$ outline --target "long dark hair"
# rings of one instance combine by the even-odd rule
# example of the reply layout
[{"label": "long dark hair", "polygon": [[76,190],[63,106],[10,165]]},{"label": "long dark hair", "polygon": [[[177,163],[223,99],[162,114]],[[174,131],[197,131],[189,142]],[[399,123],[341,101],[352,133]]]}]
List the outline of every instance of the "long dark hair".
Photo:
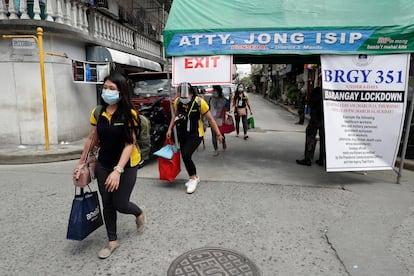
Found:
[{"label": "long dark hair", "polygon": [[[133,138],[132,133],[134,132],[137,138],[138,132],[138,118],[133,117],[131,111],[134,107],[131,100],[131,95],[128,84],[127,80],[121,73],[116,72],[111,74],[104,78],[104,82],[108,80],[114,83],[117,87],[120,93],[120,100],[118,103],[118,110],[115,112],[120,112],[122,117],[125,121],[124,136],[126,143],[133,144]],[[103,101],[102,101],[104,109],[109,105]]]},{"label": "long dark hair", "polygon": [[240,92],[238,90],[239,86],[242,85],[243,85],[243,90],[244,88],[244,87],[243,83],[239,83],[236,87],[236,89],[234,99],[234,104],[236,104],[238,100],[242,98],[241,96],[243,95],[244,91]]},{"label": "long dark hair", "polygon": [[213,89],[217,91],[217,93],[218,97],[222,97],[223,95],[222,87],[219,85],[213,85]]}]

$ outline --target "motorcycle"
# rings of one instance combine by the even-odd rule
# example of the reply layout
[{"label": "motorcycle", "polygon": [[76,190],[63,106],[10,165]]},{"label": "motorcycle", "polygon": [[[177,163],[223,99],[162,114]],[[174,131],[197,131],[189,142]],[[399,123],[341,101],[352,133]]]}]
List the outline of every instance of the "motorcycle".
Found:
[{"label": "motorcycle", "polygon": [[141,104],[139,111],[139,113],[147,117],[151,124],[151,149],[150,153],[151,155],[150,159],[154,157],[153,153],[157,151],[163,147],[166,139],[166,134],[168,129],[169,123],[169,118],[165,110],[162,105],[162,99],[160,99],[148,104]]}]

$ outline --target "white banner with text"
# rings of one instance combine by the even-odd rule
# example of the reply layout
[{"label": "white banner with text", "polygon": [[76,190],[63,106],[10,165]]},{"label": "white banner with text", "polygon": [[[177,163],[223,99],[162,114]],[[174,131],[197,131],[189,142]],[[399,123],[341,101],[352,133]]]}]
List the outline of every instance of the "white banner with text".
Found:
[{"label": "white banner with text", "polygon": [[199,56],[173,57],[172,63],[173,67],[172,69],[173,75],[172,77],[173,85],[177,85],[183,82],[188,82],[194,85],[219,84],[232,84],[232,55],[221,55],[219,56]]},{"label": "white banner with text", "polygon": [[390,170],[394,167],[400,143],[404,122],[407,98],[409,64],[410,54],[380,55],[361,55],[321,55],[324,118],[326,149],[326,168],[327,172],[343,171]]}]

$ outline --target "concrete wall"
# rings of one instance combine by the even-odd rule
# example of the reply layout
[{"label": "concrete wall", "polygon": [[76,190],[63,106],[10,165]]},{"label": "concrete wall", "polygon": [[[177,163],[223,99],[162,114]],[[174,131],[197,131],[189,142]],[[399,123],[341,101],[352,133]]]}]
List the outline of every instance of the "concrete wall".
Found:
[{"label": "concrete wall", "polygon": [[[3,85],[0,102],[0,109],[4,115],[0,117],[0,143],[14,145],[25,144],[36,145],[45,143],[45,137],[44,118],[39,58],[37,47],[32,50],[17,50],[12,48],[10,39],[1,39],[0,44],[1,51],[0,56],[0,81]],[[67,53],[69,60],[59,57],[45,56],[45,73],[49,140],[50,144],[56,144],[62,141],[75,141],[85,137],[89,128],[89,117],[91,110],[96,104],[96,84],[77,84],[72,81],[72,70],[71,59],[85,60],[85,44],[59,37],[44,36],[44,52],[51,52],[60,54]]]}]

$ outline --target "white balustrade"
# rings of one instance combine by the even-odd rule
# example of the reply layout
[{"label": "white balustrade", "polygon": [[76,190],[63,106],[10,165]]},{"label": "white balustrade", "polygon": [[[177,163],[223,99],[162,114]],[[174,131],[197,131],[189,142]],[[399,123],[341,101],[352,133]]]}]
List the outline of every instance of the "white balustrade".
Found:
[{"label": "white balustrade", "polygon": [[0,20],[7,19],[8,19],[7,14],[7,12],[5,0],[0,0]]},{"label": "white balustrade", "polygon": [[25,0],[21,0],[20,3],[20,10],[21,14],[20,19],[30,19],[29,14],[28,16],[27,5],[27,1]]},{"label": "white balustrade", "polygon": [[[148,54],[157,58],[162,58],[160,44],[138,33],[132,29],[120,23],[105,16],[93,9],[88,8],[87,1],[65,0],[49,0],[45,1],[33,0],[29,4],[27,0],[20,0],[20,5],[16,6],[15,0],[9,0],[7,5],[5,0],[0,0],[0,20],[15,19],[30,19],[29,15],[35,20],[43,20],[68,25],[85,33],[91,32],[91,36],[98,40],[106,40],[116,44]],[[88,9],[90,10],[89,19],[87,13]]]}]

